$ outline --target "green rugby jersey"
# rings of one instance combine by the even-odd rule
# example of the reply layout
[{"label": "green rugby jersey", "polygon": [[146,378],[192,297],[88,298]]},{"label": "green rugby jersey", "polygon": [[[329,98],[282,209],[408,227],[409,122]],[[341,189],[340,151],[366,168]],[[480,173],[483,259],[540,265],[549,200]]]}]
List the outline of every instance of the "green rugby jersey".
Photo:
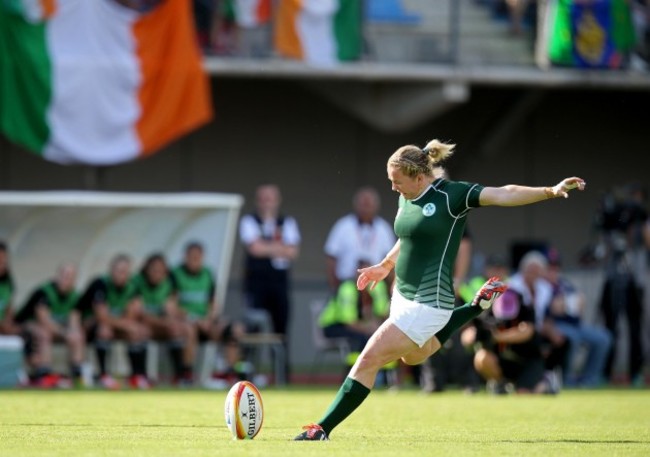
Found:
[{"label": "green rugby jersey", "polygon": [[128,304],[135,297],[135,287],[132,278],[128,280],[125,286],[121,287],[116,286],[110,276],[104,276],[100,279],[104,283],[106,293],[105,297],[105,301],[109,308],[110,313],[114,316],[121,316],[126,312]]},{"label": "green rugby jersey", "polygon": [[50,282],[41,287],[40,291],[41,291],[46,301],[49,308],[52,319],[61,324],[65,324],[67,321],[71,312],[75,307],[78,300],[78,294],[75,290],[65,294],[61,294],[58,290],[56,285],[54,282]]},{"label": "green rugby jersey", "polygon": [[161,282],[153,286],[141,272],[132,278],[136,290],[136,294],[141,297],[145,311],[150,314],[160,316],[165,315],[165,305],[167,301],[174,292],[174,288],[171,280],[168,276]]},{"label": "green rugby jersey", "polygon": [[467,214],[470,209],[479,207],[479,197],[483,187],[477,184],[436,179],[422,195],[413,200],[407,200],[400,196],[398,212],[394,224],[395,232],[400,241],[400,250],[395,269],[397,290],[404,297],[415,302],[438,308],[454,309],[453,270],[458,249],[465,227]]},{"label": "green rugby jersey", "polygon": [[194,274],[189,272],[184,266],[179,266],[172,271],[178,296],[179,305],[187,314],[190,319],[200,319],[207,316],[215,291],[215,284],[212,272],[209,268],[204,267],[198,272]]}]

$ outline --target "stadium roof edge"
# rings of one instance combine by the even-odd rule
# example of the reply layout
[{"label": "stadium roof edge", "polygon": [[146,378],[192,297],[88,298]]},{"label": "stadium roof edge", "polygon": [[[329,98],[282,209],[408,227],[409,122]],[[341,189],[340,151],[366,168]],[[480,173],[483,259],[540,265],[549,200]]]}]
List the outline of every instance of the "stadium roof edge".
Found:
[{"label": "stadium roof edge", "polygon": [[245,203],[242,195],[236,194],[197,192],[155,193],[135,192],[78,191],[0,191],[0,206],[31,206],[110,207],[118,206],[127,207],[157,207],[190,208],[200,207],[205,208],[231,208],[238,209]]},{"label": "stadium roof edge", "polygon": [[441,82],[459,82],[475,85],[564,89],[650,90],[650,74],[632,70],[595,70],[556,68],[543,70],[536,67],[514,66],[499,66],[402,63],[376,63],[372,62],[342,63],[329,67],[310,66],[300,62],[271,59],[263,60],[204,57],[204,68],[212,77],[228,77],[297,80],[351,80],[371,82]]}]

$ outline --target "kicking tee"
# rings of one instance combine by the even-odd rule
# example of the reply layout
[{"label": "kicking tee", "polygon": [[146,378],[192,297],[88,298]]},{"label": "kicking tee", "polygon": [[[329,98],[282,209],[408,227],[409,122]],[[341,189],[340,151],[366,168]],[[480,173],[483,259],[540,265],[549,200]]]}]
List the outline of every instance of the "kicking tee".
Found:
[{"label": "kicking tee", "polygon": [[466,216],[471,209],[479,207],[479,196],[484,187],[477,184],[436,179],[417,199],[407,200],[400,196],[399,207],[394,224],[395,233],[400,240],[400,250],[395,269],[397,290],[406,299],[429,306],[445,309],[453,309],[455,300],[453,285],[453,270],[458,249],[466,225]]}]

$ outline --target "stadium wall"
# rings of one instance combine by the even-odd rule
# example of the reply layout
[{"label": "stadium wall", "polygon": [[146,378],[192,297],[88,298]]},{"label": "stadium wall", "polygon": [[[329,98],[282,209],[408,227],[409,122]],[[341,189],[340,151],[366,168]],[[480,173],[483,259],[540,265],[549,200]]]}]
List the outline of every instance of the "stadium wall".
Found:
[{"label": "stadium wall", "polygon": [[[255,186],[266,181],[280,184],[283,193],[284,211],[297,217],[303,236],[302,252],[295,269],[292,361],[307,364],[312,356],[303,349],[309,327],[298,324],[308,318],[308,301],[326,293],[322,247],[331,224],[350,209],[352,193],[359,185],[376,185],[383,199],[382,215],[391,220],[396,210],[396,194],[391,193],[385,170],[385,161],[397,146],[408,143],[422,144],[434,137],[458,143],[456,155],[448,164],[451,177],[495,186],[510,183],[549,185],[570,174],[585,177],[589,190],[566,201],[553,201],[529,207],[513,209],[482,209],[472,213],[469,220],[476,249],[485,253],[507,252],[512,240],[543,239],[560,248],[568,267],[576,267],[576,256],[592,235],[592,221],[601,195],[613,186],[636,180],[648,184],[647,172],[650,168],[647,108],[650,104],[650,92],[534,89],[473,86],[468,102],[409,131],[396,134],[378,132],[324,101],[321,97],[296,81],[213,77],[216,121],[146,160],[108,168],[64,167],[49,163],[0,140],[0,190],[83,189],[140,192],[200,191],[244,194],[244,211],[250,211]],[[235,314],[241,302],[239,291],[242,251],[236,246],[227,308]]]}]

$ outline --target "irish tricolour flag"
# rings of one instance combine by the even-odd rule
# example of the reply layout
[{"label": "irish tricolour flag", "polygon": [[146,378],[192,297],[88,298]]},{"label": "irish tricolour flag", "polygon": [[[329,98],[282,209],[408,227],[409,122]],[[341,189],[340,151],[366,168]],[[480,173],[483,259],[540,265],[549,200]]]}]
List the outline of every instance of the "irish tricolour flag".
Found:
[{"label": "irish tricolour flag", "polygon": [[358,0],[284,0],[279,3],[275,31],[275,46],[277,51],[281,56],[301,60],[317,65],[330,65],[339,61],[356,59],[360,56],[361,40],[361,24],[362,2]]},{"label": "irish tricolour flag", "polygon": [[79,163],[98,165],[115,164],[148,155],[210,120],[212,116],[208,79],[203,70],[193,25],[190,0],[135,1],[129,0],[0,0],[0,129],[11,141],[52,161],[67,164]]}]

